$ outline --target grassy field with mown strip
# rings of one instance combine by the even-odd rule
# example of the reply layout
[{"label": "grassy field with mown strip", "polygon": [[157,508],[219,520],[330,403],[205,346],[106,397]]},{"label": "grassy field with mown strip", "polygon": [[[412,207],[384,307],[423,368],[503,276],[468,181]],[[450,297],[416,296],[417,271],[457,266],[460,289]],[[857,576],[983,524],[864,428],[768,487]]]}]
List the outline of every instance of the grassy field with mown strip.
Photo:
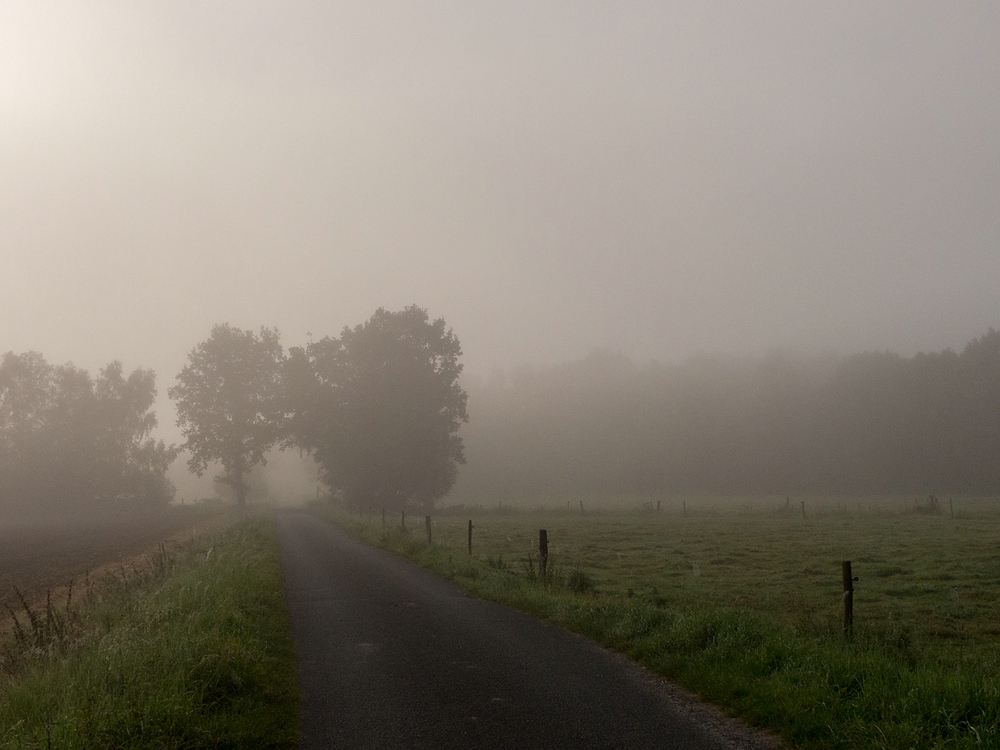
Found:
[{"label": "grassy field with mown strip", "polygon": [[290,623],[285,603],[273,519],[260,516],[238,521],[223,532],[197,540],[184,549],[173,552],[164,549],[141,565],[122,567],[118,574],[77,586],[68,605],[16,609],[17,625],[0,649],[0,748],[292,748],[296,746],[299,700]]},{"label": "grassy field with mown strip", "polygon": [[[1000,748],[1000,506],[993,500],[945,499],[936,513],[918,512],[913,498],[809,499],[803,518],[800,505],[784,498],[666,501],[657,514],[654,500],[589,500],[582,515],[575,500],[536,508],[468,508],[438,511],[433,520],[433,544],[428,545],[423,517],[409,519],[406,532],[395,514],[382,527],[381,514],[350,514],[325,506],[319,511],[367,541],[408,556],[480,596],[508,604],[596,639],[754,723],[778,731],[790,744],[807,748]],[[854,638],[849,643],[843,635],[841,561],[851,559],[856,576]],[[537,545],[539,528],[548,530],[549,576],[539,576]],[[468,519],[474,522],[472,557],[466,553]]]}]

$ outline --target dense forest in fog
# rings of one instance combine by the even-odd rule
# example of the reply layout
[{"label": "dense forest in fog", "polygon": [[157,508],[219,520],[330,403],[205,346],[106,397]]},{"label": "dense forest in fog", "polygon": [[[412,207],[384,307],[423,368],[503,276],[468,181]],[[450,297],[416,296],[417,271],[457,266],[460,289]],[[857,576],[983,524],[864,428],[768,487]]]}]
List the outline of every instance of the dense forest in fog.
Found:
[{"label": "dense forest in fog", "polygon": [[753,360],[702,355],[672,366],[654,362],[638,367],[623,355],[601,350],[575,362],[538,370],[495,371],[486,381],[468,383],[470,422],[463,429],[468,460],[456,488],[456,498],[502,498],[559,493],[882,493],[915,492],[1000,493],[1000,333],[991,330],[958,353],[948,350],[906,358],[889,352],[807,357],[774,352]]}]

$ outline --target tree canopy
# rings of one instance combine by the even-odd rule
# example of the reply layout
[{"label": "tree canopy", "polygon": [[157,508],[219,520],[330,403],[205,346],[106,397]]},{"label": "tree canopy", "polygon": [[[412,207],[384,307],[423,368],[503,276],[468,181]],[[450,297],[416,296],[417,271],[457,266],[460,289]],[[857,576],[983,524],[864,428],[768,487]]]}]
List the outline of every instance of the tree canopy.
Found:
[{"label": "tree canopy", "polygon": [[467,419],[465,390],[459,385],[461,347],[457,338],[442,318],[431,322],[425,310],[413,305],[395,313],[380,308],[368,321],[353,328],[344,328],[339,338],[327,337],[306,347],[291,349],[286,373],[291,413],[290,439],[315,457],[326,485],[351,505],[402,509],[410,506],[429,507],[448,492],[457,478],[457,467],[465,461],[461,437],[456,432]]},{"label": "tree canopy", "polygon": [[277,330],[262,327],[257,333],[223,324],[214,326],[209,337],[190,352],[188,363],[177,376],[177,383],[167,391],[177,404],[177,423],[186,438],[183,447],[192,453],[187,465],[200,477],[212,462],[220,462],[224,471],[219,480],[234,491],[239,505],[245,505],[249,472],[255,465],[265,463],[265,453],[282,438],[285,418],[285,399],[282,387],[283,350]]},{"label": "tree canopy", "polygon": [[126,377],[120,362],[111,362],[94,380],[89,373],[70,364],[54,367],[40,353],[7,354],[0,361],[0,505],[9,516],[32,516],[166,505],[172,498],[175,490],[164,474],[176,455],[176,449],[150,437],[157,423],[152,409],[156,396],[155,375],[151,370],[137,369]]}]

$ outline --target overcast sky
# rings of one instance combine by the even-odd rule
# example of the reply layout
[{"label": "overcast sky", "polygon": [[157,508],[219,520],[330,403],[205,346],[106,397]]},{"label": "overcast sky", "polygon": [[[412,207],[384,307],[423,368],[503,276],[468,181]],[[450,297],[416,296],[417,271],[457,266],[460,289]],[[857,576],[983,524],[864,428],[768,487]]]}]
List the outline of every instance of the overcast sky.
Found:
[{"label": "overcast sky", "polygon": [[682,359],[696,352],[762,353],[773,347],[842,353],[885,348],[905,353],[961,346],[1000,322],[1000,2],[960,2],[540,2],[317,2],[234,0],[109,1],[3,0],[0,11],[0,351],[32,350],[94,370],[113,359],[158,370],[161,394],[213,323],[278,327],[287,346],[365,321],[377,308],[420,304],[455,328],[471,371],[574,359],[601,345],[618,348],[638,361]]}]

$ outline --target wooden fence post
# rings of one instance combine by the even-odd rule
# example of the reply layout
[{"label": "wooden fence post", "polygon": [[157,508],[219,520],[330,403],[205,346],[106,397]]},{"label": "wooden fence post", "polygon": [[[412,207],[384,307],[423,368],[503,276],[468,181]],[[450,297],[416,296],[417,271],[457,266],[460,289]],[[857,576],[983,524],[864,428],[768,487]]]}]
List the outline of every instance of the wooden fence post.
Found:
[{"label": "wooden fence post", "polygon": [[852,565],[851,561],[843,561],[842,566],[842,576],[844,603],[844,630],[845,636],[850,639],[853,635],[853,601],[854,581],[858,580],[857,577],[852,576]]},{"label": "wooden fence post", "polygon": [[431,516],[427,515],[425,518],[428,545],[432,545],[432,525]]},{"label": "wooden fence post", "polygon": [[386,523],[385,515],[385,511],[384,506],[381,510],[381,518],[382,526],[385,527]]},{"label": "wooden fence post", "polygon": [[401,527],[404,531],[406,527],[405,524],[405,510],[401,510]]},{"label": "wooden fence post", "polygon": [[682,502],[682,516],[686,518],[686,500],[685,500],[683,501]]},{"label": "wooden fence post", "polygon": [[539,531],[539,565],[542,578],[544,582],[546,574],[548,553],[548,547],[547,532],[544,528]]},{"label": "wooden fence post", "polygon": [[584,507],[582,499],[579,502],[580,509],[581,513],[581,515],[584,515]]},{"label": "wooden fence post", "polygon": [[472,539],[473,523],[471,519],[468,522],[468,553],[471,557],[472,553]]},{"label": "wooden fence post", "polygon": [[805,506],[804,500],[802,501],[801,502],[801,510],[802,516],[805,520],[806,517]]}]

